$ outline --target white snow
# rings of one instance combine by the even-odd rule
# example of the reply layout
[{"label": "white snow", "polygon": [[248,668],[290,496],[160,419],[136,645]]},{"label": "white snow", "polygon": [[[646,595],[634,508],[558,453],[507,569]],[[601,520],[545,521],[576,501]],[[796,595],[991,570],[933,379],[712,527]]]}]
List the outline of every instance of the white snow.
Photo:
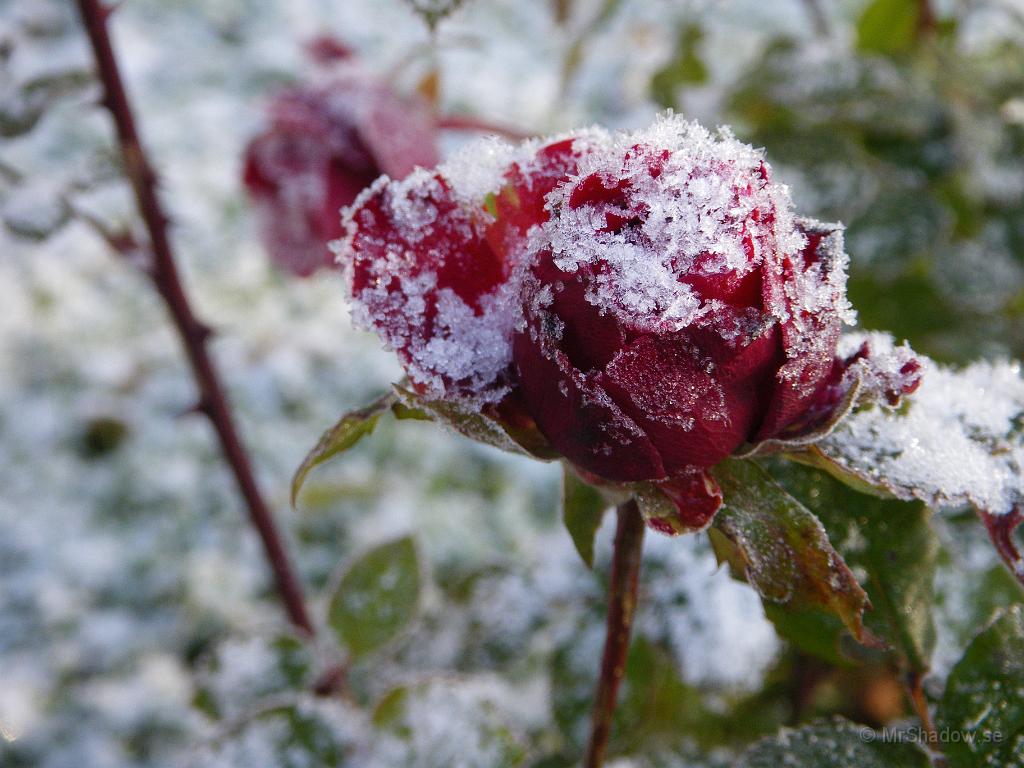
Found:
[{"label": "white snow", "polygon": [[[960,370],[938,365],[917,354],[925,368],[920,388],[895,410],[880,403],[856,410],[838,425],[835,431],[818,445],[827,456],[854,473],[882,485],[903,499],[918,498],[933,506],[973,505],[996,514],[1006,513],[1024,500],[1024,380],[1019,362],[979,362]],[[891,354],[888,374],[893,375],[909,353],[904,349],[903,354]],[[885,335],[874,334],[868,337],[873,349],[885,352]],[[845,346],[847,351],[856,350],[863,338],[852,334]]]}]

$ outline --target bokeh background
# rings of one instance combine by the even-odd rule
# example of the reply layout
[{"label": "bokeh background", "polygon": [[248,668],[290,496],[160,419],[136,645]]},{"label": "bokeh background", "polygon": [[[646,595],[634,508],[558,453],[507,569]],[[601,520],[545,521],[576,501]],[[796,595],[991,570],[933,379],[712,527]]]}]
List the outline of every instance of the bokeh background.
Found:
[{"label": "bokeh background", "polygon": [[[301,280],[275,270],[262,248],[240,180],[242,151],[262,125],[261,107],[275,88],[310,75],[301,45],[315,35],[333,34],[400,91],[436,94],[438,109],[540,134],[591,124],[639,128],[666,107],[710,125],[730,124],[740,138],[762,147],[802,213],[846,222],[853,302],[865,328],[891,330],[921,351],[948,363],[1024,354],[1024,7],[1019,0],[937,0],[923,22],[916,2],[841,0],[467,0],[430,33],[421,11],[440,3],[420,0],[127,0],[114,18],[112,30],[145,139],[159,170],[182,268],[200,314],[219,331],[213,346],[261,477],[310,592],[317,620],[324,624],[334,576],[367,548],[408,534],[414,537],[422,590],[415,619],[398,638],[352,662],[345,696],[315,697],[308,689],[319,668],[340,654],[329,628],[312,648],[290,634],[208,424],[187,412],[194,388],[161,303],[144,277],[68,211],[65,200],[115,226],[136,220],[105,113],[96,108],[90,57],[70,1],[0,1],[0,547],[0,766],[91,768],[142,766],[569,766],[584,737],[601,642],[611,526],[601,529],[596,570],[585,569],[558,519],[559,468],[510,457],[419,422],[391,423],[309,480],[298,514],[288,511],[289,475],[324,428],[401,376],[396,363],[372,336],[351,330],[340,277],[329,271]],[[884,663],[846,667],[816,660],[780,641],[753,591],[718,568],[704,537],[647,538],[639,622],[613,748],[617,766],[727,766],[738,747],[781,726],[836,712],[875,726],[898,721],[910,712],[894,672]],[[938,519],[936,686],[995,607],[1022,599],[971,515],[948,513]],[[467,140],[464,132],[444,134],[446,151]]]}]

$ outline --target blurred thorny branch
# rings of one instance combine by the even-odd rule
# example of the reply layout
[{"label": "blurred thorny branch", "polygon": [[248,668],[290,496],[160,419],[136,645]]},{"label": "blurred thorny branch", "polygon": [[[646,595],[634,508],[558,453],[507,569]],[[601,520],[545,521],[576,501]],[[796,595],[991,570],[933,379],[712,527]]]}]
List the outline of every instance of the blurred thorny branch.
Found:
[{"label": "blurred thorny branch", "polygon": [[[95,0],[78,0],[78,6],[96,63],[96,73],[103,87],[101,103],[112,115],[126,175],[131,184],[136,204],[148,236],[148,244],[140,245],[132,236],[115,233],[101,222],[90,218],[86,222],[116,251],[127,256],[144,254],[144,269],[167,307],[187,355],[200,394],[193,410],[206,416],[214,428],[224,455],[247,507],[249,519],[259,536],[290,622],[309,637],[315,634],[298,575],[289,558],[285,544],[256,480],[250,457],[239,435],[220,375],[211,357],[208,346],[212,330],[196,316],[180,276],[167,228],[168,221],[157,193],[158,178],[140,140],[130,100],[125,90],[108,30],[108,20],[115,9]],[[339,676],[335,672],[327,677],[336,682]]]}]

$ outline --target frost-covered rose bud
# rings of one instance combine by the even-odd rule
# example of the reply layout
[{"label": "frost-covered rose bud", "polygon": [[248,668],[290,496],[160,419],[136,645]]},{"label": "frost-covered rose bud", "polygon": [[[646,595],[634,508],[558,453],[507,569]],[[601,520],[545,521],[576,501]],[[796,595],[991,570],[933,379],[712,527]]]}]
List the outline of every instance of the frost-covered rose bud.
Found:
[{"label": "frost-covered rose bud", "polygon": [[419,165],[426,167],[436,164],[436,127],[425,104],[417,100],[400,98],[388,86],[348,59],[346,49],[332,39],[320,38],[309,44],[309,55],[323,68],[316,82],[286,88],[274,95],[267,108],[269,127],[249,144],[245,154],[243,180],[257,211],[262,238],[275,264],[303,277],[334,261],[327,244],[342,235],[340,209],[352,203],[358,194],[383,173],[399,179]]},{"label": "frost-covered rose bud", "polygon": [[347,213],[348,232],[338,256],[349,277],[356,321],[377,332],[400,356],[414,389],[424,396],[481,408],[519,429],[536,430],[591,483],[651,482],[680,509],[675,519],[653,520],[671,531],[703,527],[716,511],[722,496],[706,470],[747,443],[800,438],[827,424],[856,386],[891,399],[915,387],[920,368],[908,352],[886,356],[883,368],[869,366],[868,354],[836,356],[841,325],[854,319],[845,296],[845,264],[841,227],[795,218],[786,187],[774,182],[761,153],[722,132],[717,135],[672,116],[641,132],[612,134],[592,129],[552,143],[529,142],[514,148],[494,141],[475,144],[433,171],[420,170],[400,182],[382,180],[362,195]]},{"label": "frost-covered rose bud", "polygon": [[698,126],[668,120],[646,135],[625,137],[582,159],[578,173],[547,197],[548,215],[522,291],[524,321],[514,340],[514,362],[525,406],[554,447],[581,468],[608,479],[628,481],[668,478],[715,465],[745,442],[780,436],[799,423],[831,375],[841,323],[851,315],[845,296],[845,259],[839,228],[795,219],[786,188],[773,182],[760,153],[725,134],[715,137]]}]

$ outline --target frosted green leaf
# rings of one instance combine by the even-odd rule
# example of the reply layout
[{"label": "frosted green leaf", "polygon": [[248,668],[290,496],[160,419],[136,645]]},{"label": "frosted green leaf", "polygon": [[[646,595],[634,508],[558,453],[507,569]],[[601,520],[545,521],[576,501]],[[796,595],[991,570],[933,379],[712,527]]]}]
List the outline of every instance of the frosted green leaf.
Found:
[{"label": "frosted green leaf", "polygon": [[936,637],[932,615],[933,585],[939,546],[937,537],[931,525],[930,512],[920,501],[906,502],[858,493],[825,473],[790,463],[771,466],[772,475],[795,497],[807,506],[823,523],[832,542],[851,568],[865,573],[864,585],[874,608],[866,615],[868,627],[891,646],[905,669],[921,672],[928,670]]},{"label": "frosted green leaf", "polygon": [[563,467],[563,520],[577,550],[587,566],[592,568],[594,555],[594,538],[609,504],[599,490],[581,480],[567,465]]},{"label": "frosted green leaf", "polygon": [[332,427],[324,433],[316,445],[307,455],[294,474],[291,485],[291,503],[294,507],[303,484],[310,471],[331,458],[349,449],[365,436],[373,432],[380,417],[398,402],[396,395],[388,393],[366,407],[347,413]]},{"label": "frosted green leaf", "polygon": [[767,608],[774,608],[788,615],[814,610],[836,616],[861,643],[873,639],[863,625],[863,612],[870,604],[867,596],[840,555],[833,547],[821,522],[804,506],[781,487],[762,469],[749,460],[725,460],[711,471],[723,491],[724,505],[717,515],[709,533],[719,562],[728,562],[733,573],[749,582],[765,601]]},{"label": "frosted green leaf", "polygon": [[947,733],[952,736],[942,744],[950,768],[971,768],[983,766],[1021,766],[1024,747],[1024,610],[1021,605],[1014,605],[1001,613],[975,637],[949,676],[944,694],[936,711],[936,725],[940,734]]},{"label": "frosted green leaf", "polygon": [[413,539],[407,536],[378,546],[365,553],[352,564],[341,578],[331,597],[328,609],[328,623],[341,644],[356,658],[368,654],[392,640],[407,627],[416,616],[422,585],[419,557]]},{"label": "frosted green leaf", "polygon": [[831,721],[819,721],[795,730],[784,729],[775,737],[758,742],[742,755],[734,768],[778,768],[791,766],[798,768],[927,768],[931,765],[928,756],[913,743],[882,739],[882,735],[870,728],[837,718]]},{"label": "frosted green leaf", "polygon": [[[940,366],[918,354],[924,370],[920,388],[895,409],[878,404],[857,408],[838,424],[833,432],[794,458],[819,466],[856,488],[908,500],[918,499],[931,507],[972,506],[1002,515],[1024,500],[1024,429],[1024,380],[1018,363],[982,361],[960,370]],[[893,344],[884,334],[846,335],[841,342],[840,355],[853,351],[861,338],[869,340],[873,352]]]}]

